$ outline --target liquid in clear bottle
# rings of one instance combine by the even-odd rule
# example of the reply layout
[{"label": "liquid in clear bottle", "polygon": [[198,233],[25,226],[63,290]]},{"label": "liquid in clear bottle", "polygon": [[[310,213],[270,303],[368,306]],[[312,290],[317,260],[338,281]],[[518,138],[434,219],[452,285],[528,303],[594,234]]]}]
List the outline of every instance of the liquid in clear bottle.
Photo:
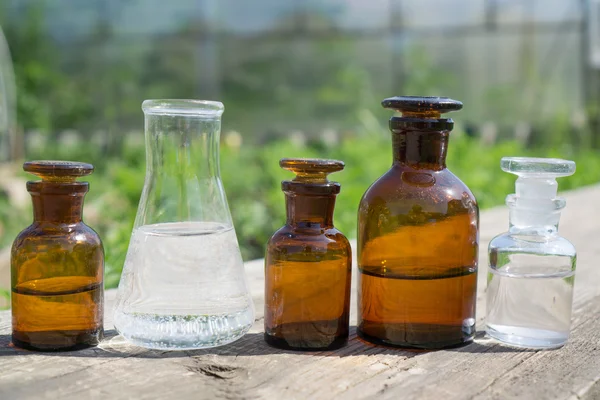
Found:
[{"label": "liquid in clear bottle", "polygon": [[559,211],[567,205],[563,198],[557,197],[557,183],[555,178],[572,175],[575,171],[575,163],[567,160],[511,157],[502,158],[501,165],[503,170],[517,175],[516,193],[508,196],[506,202],[510,209],[510,230],[492,239],[489,248],[489,260],[486,328],[488,335],[500,341],[514,346],[535,349],[560,347],[567,342],[570,330],[576,257],[575,247],[558,233]]}]

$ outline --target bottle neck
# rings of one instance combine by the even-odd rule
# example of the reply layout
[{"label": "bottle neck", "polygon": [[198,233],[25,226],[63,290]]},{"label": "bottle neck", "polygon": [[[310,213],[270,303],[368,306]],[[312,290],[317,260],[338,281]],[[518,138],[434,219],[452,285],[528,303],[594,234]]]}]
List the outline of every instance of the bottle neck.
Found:
[{"label": "bottle neck", "polygon": [[60,224],[72,224],[81,222],[82,218],[84,197],[88,190],[88,186],[87,182],[61,183],[27,182],[27,188],[32,198],[34,219],[35,222],[48,222]]},{"label": "bottle neck", "polygon": [[517,235],[550,236],[557,235],[560,216],[560,212],[550,213],[551,214],[531,216],[531,211],[527,210],[511,209],[509,212],[509,233]]},{"label": "bottle neck", "polygon": [[553,198],[517,196],[516,194],[509,194],[506,199],[506,203],[509,208],[509,230],[510,234],[550,236],[558,234],[558,228],[561,211],[566,205],[564,198],[558,197]]},{"label": "bottle neck", "polygon": [[418,168],[426,168],[436,170],[441,170],[446,168],[446,158],[449,135],[449,131],[422,131],[401,130],[393,132],[392,136],[393,154],[393,160],[394,164],[398,164],[407,165]]},{"label": "bottle neck", "polygon": [[333,227],[333,213],[335,205],[335,195],[322,196],[306,195],[302,195],[292,192],[285,192],[287,219],[287,225],[306,228],[316,228],[320,229]]}]

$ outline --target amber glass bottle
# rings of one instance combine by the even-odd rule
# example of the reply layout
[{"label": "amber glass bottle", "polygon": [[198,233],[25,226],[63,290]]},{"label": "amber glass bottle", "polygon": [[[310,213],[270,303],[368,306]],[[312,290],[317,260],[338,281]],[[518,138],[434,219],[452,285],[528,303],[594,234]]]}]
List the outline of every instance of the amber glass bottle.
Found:
[{"label": "amber glass bottle", "polygon": [[475,331],[476,278],[478,257],[478,208],[475,198],[466,186],[446,168],[446,156],[449,134],[453,127],[453,120],[441,118],[441,113],[462,109],[462,103],[447,98],[431,97],[397,97],[383,100],[384,107],[402,112],[402,116],[393,116],[390,121],[393,147],[393,166],[367,190],[360,203],[358,219],[358,263],[359,269],[358,336],[374,343],[398,346],[431,349],[455,346],[472,341]]},{"label": "amber glass bottle", "polygon": [[12,340],[14,345],[31,350],[50,351],[73,350],[97,345],[103,334],[103,284],[104,254],[102,244],[97,234],[82,221],[83,199],[88,190],[88,182],[75,182],[77,177],[92,174],[93,168],[91,164],[55,161],[36,161],[24,163],[24,170],[40,177],[42,181],[28,182],[27,189],[32,196],[34,219],[33,224],[21,232],[13,243],[11,259],[12,291]]},{"label": "amber glass bottle", "polygon": [[348,342],[351,272],[351,248],[345,236],[333,226],[333,214],[336,196],[340,191],[340,184],[327,179],[327,174],[342,170],[344,166],[342,161],[311,159],[281,159],[280,166],[295,173],[295,179],[281,182],[285,195],[287,214],[287,224],[276,232],[268,242],[265,264],[265,339],[268,344],[281,348],[300,350],[327,350],[339,348]]}]

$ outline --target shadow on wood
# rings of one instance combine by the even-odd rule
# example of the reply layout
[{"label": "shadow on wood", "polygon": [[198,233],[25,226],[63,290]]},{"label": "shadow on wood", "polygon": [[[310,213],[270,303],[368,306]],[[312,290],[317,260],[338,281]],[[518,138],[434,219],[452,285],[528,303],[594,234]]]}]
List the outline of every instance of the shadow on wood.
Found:
[{"label": "shadow on wood", "polygon": [[[373,345],[357,337],[355,333],[356,327],[350,328],[351,334],[347,346],[334,351],[296,351],[279,349],[267,345],[263,338],[263,333],[249,333],[237,341],[224,346],[203,350],[177,351],[150,350],[130,345],[114,330],[105,331],[105,337],[99,346],[79,351],[53,352],[35,352],[21,349],[16,347],[12,344],[10,335],[0,335],[0,357],[44,354],[44,356],[96,358],[184,358],[206,356],[210,355],[228,357],[278,355],[291,355],[305,357],[335,357],[339,358],[368,355],[379,355],[396,356],[400,358],[407,359],[434,352],[426,350],[396,348]],[[476,341],[465,346],[435,351],[449,351],[464,353],[497,353],[526,352],[530,350],[517,349],[500,345],[484,337],[484,332],[477,332]]]}]

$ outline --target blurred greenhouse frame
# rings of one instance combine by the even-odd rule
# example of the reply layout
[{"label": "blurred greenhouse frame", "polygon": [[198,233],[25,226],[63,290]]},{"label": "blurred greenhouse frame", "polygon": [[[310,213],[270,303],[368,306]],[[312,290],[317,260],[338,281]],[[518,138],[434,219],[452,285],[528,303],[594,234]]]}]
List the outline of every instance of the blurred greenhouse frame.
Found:
[{"label": "blurred greenhouse frame", "polygon": [[[537,145],[581,144],[583,131],[591,126],[597,132],[595,112],[599,94],[600,47],[599,0],[374,0],[367,2],[359,0],[294,1],[180,0],[172,2],[153,0],[4,0],[0,6],[0,20],[12,49],[20,95],[18,99],[19,123],[33,147],[43,134],[54,138],[91,137],[109,153],[119,153],[124,132],[141,130],[140,102],[147,98],[192,98],[219,99],[225,103],[224,130],[240,132],[245,142],[260,143],[301,131],[307,138],[318,138],[326,131],[358,133],[371,130],[369,112],[377,122],[386,120],[386,113],[377,105],[381,99],[395,94],[444,95],[462,100],[466,107],[457,120],[468,133],[496,138],[515,138]],[[557,123],[574,130],[575,136],[547,134]]]},{"label": "blurred greenhouse frame", "polygon": [[13,146],[16,133],[16,101],[15,84],[13,67],[9,49],[3,32],[0,25],[0,161],[6,161],[13,155],[11,151]]}]

